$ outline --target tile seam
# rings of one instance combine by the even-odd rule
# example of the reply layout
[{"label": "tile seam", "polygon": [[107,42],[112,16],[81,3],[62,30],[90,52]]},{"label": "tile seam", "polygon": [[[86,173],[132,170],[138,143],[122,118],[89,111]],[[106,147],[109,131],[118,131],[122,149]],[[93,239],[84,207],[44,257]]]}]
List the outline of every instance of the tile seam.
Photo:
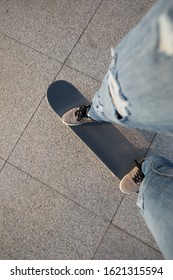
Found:
[{"label": "tile seam", "polygon": [[47,190],[50,190],[57,193],[59,195],[70,201],[87,211],[92,214],[96,216],[100,219],[107,223],[110,223],[110,221],[103,217],[92,211],[88,208],[87,208],[78,202],[72,199],[66,195],[57,190],[54,189],[54,188],[47,184],[43,182],[39,179],[33,176],[20,168],[16,166],[12,163],[7,161],[6,163],[10,165],[19,171],[28,176],[32,179],[35,180],[45,187],[46,187]]},{"label": "tile seam", "polygon": [[28,48],[29,49],[30,49],[50,59],[62,64],[63,62],[56,59],[52,57],[47,54],[46,55],[43,51],[42,53],[41,51],[34,48],[16,39],[15,38],[8,35],[4,33],[0,32],[0,34],[7,38],[12,40],[21,45]]},{"label": "tile seam", "polygon": [[112,226],[125,233],[139,241],[143,243],[143,244],[148,246],[158,252],[161,253],[159,250],[160,249],[157,249],[153,246],[150,244],[149,244],[145,241],[137,237],[125,230],[118,226],[111,223]]}]

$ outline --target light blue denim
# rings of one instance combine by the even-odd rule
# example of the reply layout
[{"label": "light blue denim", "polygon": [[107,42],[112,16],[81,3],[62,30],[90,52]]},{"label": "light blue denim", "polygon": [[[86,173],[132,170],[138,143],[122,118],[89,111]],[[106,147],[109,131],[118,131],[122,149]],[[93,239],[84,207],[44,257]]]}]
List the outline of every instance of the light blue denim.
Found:
[{"label": "light blue denim", "polygon": [[142,170],[145,176],[139,190],[139,194],[137,204],[144,219],[149,229],[153,235],[155,240],[163,255],[167,259],[173,259],[173,163],[165,158],[158,156],[153,156],[146,158],[142,165]]},{"label": "light blue denim", "polygon": [[[114,50],[113,59],[108,71],[104,78],[100,88],[93,98],[92,105],[88,114],[90,117],[98,121],[105,121],[122,125],[126,127],[138,128],[173,135],[173,0],[162,0],[157,3],[146,15],[142,20],[118,45]],[[120,119],[117,118],[117,109],[113,103],[109,93],[110,91],[108,80],[110,71],[113,74],[115,81],[119,86],[119,97],[118,104],[127,100],[125,108],[127,114]]]},{"label": "light blue denim", "polygon": [[[100,88],[93,98],[91,107],[88,114],[92,118],[98,121],[104,121],[122,125],[126,127],[137,128],[173,135],[173,0],[162,0],[157,2],[142,20],[119,44],[113,51],[113,59],[108,71],[104,78]],[[166,159],[154,156],[145,160],[142,166],[145,177],[140,188],[138,203],[145,221],[147,225],[154,237],[161,251],[166,259],[173,259],[173,164]]]}]

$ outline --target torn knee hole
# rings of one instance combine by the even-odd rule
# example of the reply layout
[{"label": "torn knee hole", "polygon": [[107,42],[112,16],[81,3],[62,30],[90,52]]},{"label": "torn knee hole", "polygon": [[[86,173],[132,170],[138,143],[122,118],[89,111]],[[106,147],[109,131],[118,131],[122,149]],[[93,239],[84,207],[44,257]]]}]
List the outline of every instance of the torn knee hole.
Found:
[{"label": "torn knee hole", "polygon": [[111,71],[109,71],[108,84],[109,90],[109,94],[112,100],[113,105],[115,106],[115,110],[117,117],[119,120],[128,116],[129,115],[129,111],[127,109],[127,105],[128,107],[129,103],[122,93],[121,90],[120,86],[116,78],[115,79]]},{"label": "torn knee hole", "polygon": [[162,14],[159,19],[159,40],[158,51],[168,56],[173,56],[173,8],[170,10],[169,10],[167,14]]}]

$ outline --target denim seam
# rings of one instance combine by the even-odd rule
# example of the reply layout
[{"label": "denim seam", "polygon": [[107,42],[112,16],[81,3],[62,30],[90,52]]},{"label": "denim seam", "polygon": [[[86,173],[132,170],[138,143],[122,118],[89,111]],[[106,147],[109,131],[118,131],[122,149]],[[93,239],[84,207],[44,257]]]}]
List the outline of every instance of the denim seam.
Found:
[{"label": "denim seam", "polygon": [[152,166],[152,171],[159,175],[163,176],[172,177],[173,177],[173,175],[169,174],[163,173],[160,172],[155,169],[156,167],[155,168],[155,164],[150,158],[146,158],[145,160],[149,160],[151,162]]}]

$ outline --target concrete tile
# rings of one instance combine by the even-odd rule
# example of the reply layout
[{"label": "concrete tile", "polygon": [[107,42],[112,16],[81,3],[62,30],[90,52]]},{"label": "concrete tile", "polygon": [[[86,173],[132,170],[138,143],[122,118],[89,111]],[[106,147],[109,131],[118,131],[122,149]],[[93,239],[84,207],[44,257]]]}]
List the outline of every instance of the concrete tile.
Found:
[{"label": "concrete tile", "polygon": [[123,200],[112,222],[117,227],[122,229],[128,233],[129,233],[135,237],[151,246],[156,249],[159,250],[155,242],[142,217],[136,204],[137,199],[138,195],[134,194],[135,195],[126,195]]},{"label": "concrete tile", "polygon": [[92,0],[85,1],[85,0],[76,1],[62,0],[33,0],[27,1],[15,0],[17,1],[9,0],[10,1],[2,0],[0,3],[0,32],[12,37],[27,45],[63,62],[70,52],[85,28],[98,6],[101,0],[92,1]]},{"label": "concrete tile", "polygon": [[141,260],[150,259],[152,260],[163,259],[163,256],[156,250],[141,242],[135,238],[120,230],[113,226],[111,226],[108,231],[101,244],[94,258],[94,259],[99,260],[97,259],[106,260],[110,260],[114,259],[118,260],[122,259],[127,260]]},{"label": "concrete tile", "polygon": [[137,0],[129,1],[123,0],[104,0],[97,11],[84,33],[75,47],[72,53],[67,61],[67,65],[69,65],[76,69],[80,70],[84,73],[101,80],[106,72],[111,61],[111,55],[110,48],[115,47],[118,43],[138,22],[145,14],[148,9],[154,2],[154,0],[147,0],[143,1]]},{"label": "concrete tile", "polygon": [[0,247],[0,260],[10,260],[11,259],[9,255],[5,252],[1,246]]},{"label": "concrete tile", "polygon": [[9,160],[13,164],[38,179],[80,204],[106,219],[111,220],[122,198],[122,195],[117,187],[119,183],[118,179],[114,176],[112,174],[98,159],[72,132],[67,126],[63,125],[61,121],[48,105],[46,100],[44,100],[35,115],[20,141],[14,150]]},{"label": "concrete tile", "polygon": [[0,156],[5,159],[8,157],[14,146],[41,100],[46,92],[48,84],[51,82],[60,68],[61,64],[53,60],[48,58],[43,55],[4,36],[0,34],[0,67],[1,71],[0,73],[1,83],[0,106],[0,116],[1,120],[0,125]]},{"label": "concrete tile", "polygon": [[158,133],[155,138],[147,154],[148,156],[151,155],[157,155],[165,157],[173,161],[173,138],[172,136],[168,136],[163,134],[160,134]]},{"label": "concrete tile", "polygon": [[2,252],[0,252],[0,258],[23,259],[91,259],[109,224],[91,212],[71,201],[12,166],[7,164],[0,175],[0,180],[3,184],[4,188],[4,199],[3,203],[4,209],[4,222],[2,242]]}]

